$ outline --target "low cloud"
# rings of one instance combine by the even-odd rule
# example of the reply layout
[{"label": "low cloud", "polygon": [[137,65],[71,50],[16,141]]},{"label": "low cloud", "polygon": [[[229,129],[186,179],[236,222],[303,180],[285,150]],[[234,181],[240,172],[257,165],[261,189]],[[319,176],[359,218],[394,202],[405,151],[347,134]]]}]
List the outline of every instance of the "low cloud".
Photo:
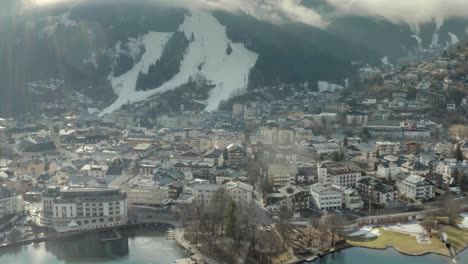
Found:
[{"label": "low cloud", "polygon": [[463,17],[468,18],[468,0],[325,0],[335,8],[338,13],[365,16],[379,16],[395,23],[406,23],[412,25],[418,25],[434,21],[440,26],[446,18]]},{"label": "low cloud", "polygon": [[[313,0],[316,1],[321,1],[331,6],[334,10],[334,14],[339,15],[352,15],[381,17],[395,23],[406,23],[417,29],[420,24],[434,21],[440,26],[445,19],[456,17],[468,17],[468,0]],[[163,3],[180,7],[199,7],[211,10],[223,10],[233,12],[237,12],[241,11],[249,14],[259,19],[275,23],[294,22],[298,22],[321,28],[326,27],[329,21],[315,9],[305,6],[303,2],[312,0],[140,0],[148,2]],[[93,3],[97,1],[85,0],[22,0],[30,6],[45,6],[60,3],[76,3],[86,1]],[[99,3],[114,3],[120,1],[134,2],[139,0],[100,0]]]},{"label": "low cloud", "polygon": [[121,2],[151,2],[179,7],[197,7],[212,10],[222,10],[232,12],[237,12],[241,11],[253,16],[261,20],[268,21],[273,23],[298,22],[317,27],[325,27],[327,23],[317,11],[302,5],[302,0],[102,0],[98,2],[89,0],[22,0],[24,8],[39,7],[44,7],[56,4],[73,4],[86,2],[96,4],[101,4]]}]

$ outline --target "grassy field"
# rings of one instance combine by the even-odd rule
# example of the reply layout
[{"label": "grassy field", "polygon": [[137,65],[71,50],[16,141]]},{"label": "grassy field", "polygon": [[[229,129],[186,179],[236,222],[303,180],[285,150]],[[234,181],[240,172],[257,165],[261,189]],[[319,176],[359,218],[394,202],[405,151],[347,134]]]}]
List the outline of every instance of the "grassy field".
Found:
[{"label": "grassy field", "polygon": [[445,255],[449,255],[449,252],[444,244],[436,237],[431,238],[431,244],[422,244],[418,243],[415,237],[409,235],[391,231],[380,228],[380,237],[367,239],[363,237],[347,237],[347,241],[350,245],[362,247],[380,249],[384,249],[391,246],[395,248],[404,253],[414,255],[418,255],[430,252],[437,253]]},{"label": "grassy field", "polygon": [[448,239],[448,241],[456,251],[459,251],[468,246],[468,230],[459,228],[457,228],[450,226],[443,226],[442,230],[447,233]]}]

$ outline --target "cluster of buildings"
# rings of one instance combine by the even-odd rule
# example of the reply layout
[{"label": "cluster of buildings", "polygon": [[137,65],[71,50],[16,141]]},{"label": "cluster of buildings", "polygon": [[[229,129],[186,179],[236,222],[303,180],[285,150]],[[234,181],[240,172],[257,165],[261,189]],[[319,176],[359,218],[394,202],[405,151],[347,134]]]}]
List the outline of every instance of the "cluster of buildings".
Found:
[{"label": "cluster of buildings", "polygon": [[467,184],[468,163],[463,160],[468,150],[463,131],[454,138],[449,129],[451,122],[444,114],[463,116],[468,97],[452,103],[454,90],[468,85],[468,77],[459,73],[458,69],[468,63],[463,50],[456,54],[402,68],[386,67],[359,70],[361,84],[371,87],[365,93],[357,89],[351,93],[348,87],[321,82],[269,87],[252,93],[251,100],[228,102],[230,110],[210,112],[188,111],[166,114],[149,111],[145,104],[124,108],[102,117],[75,109],[41,116],[25,116],[20,119],[0,119],[0,218],[23,211],[21,200],[29,204],[40,203],[38,223],[61,232],[70,232],[121,225],[127,223],[129,208],[141,206],[167,210],[179,204],[197,203],[208,206],[214,194],[222,188],[238,204],[257,203],[274,212],[280,210],[305,211],[365,210],[366,205],[397,208],[403,204],[431,201],[448,192],[462,193]]}]

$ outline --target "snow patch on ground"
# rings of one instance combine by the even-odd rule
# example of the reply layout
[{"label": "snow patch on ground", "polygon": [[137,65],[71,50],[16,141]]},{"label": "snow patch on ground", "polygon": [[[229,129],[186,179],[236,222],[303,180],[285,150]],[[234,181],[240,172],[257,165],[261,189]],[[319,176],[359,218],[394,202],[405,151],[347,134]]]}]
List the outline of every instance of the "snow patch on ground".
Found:
[{"label": "snow patch on ground", "polygon": [[32,89],[41,89],[56,90],[64,84],[64,81],[60,79],[50,79],[48,80],[43,80],[35,81],[27,83],[28,86]]},{"label": "snow patch on ground", "polygon": [[406,224],[390,225],[385,228],[386,229],[397,232],[402,233],[413,235],[424,235],[427,233],[426,232],[422,226],[418,223],[408,223]]},{"label": "snow patch on ground", "polygon": [[49,36],[47,37],[53,36],[56,30],[59,25],[62,25],[66,27],[76,27],[80,25],[75,21],[69,19],[70,13],[71,12],[67,12],[63,14],[58,16],[51,16],[47,17],[47,21],[48,25],[40,31],[41,36]]},{"label": "snow patch on ground", "polygon": [[463,217],[463,220],[457,225],[461,228],[465,228],[468,229],[468,213],[464,213],[459,215],[462,217]]},{"label": "snow patch on ground", "polygon": [[388,57],[384,56],[386,57],[382,57],[381,60],[382,64],[385,66],[393,66],[389,61]]},{"label": "snow patch on ground", "polygon": [[431,47],[436,47],[439,43],[439,31],[442,26],[443,26],[444,22],[444,18],[440,17],[436,17],[434,23],[435,21],[436,27],[436,28],[433,34],[431,43]]},{"label": "snow patch on ground", "polygon": [[[195,39],[190,45],[186,56],[181,66],[181,70],[179,74],[176,78],[181,78],[185,82],[191,74],[200,73],[217,86],[211,91],[207,106],[205,110],[212,111],[217,109],[221,101],[229,99],[232,94],[240,90],[247,88],[248,76],[250,70],[255,64],[259,55],[246,49],[243,44],[237,43],[231,44],[232,52],[229,56],[226,53],[227,47],[230,41],[226,33],[226,28],[214,17],[211,14],[199,11],[193,11],[191,16],[187,16],[181,28],[187,35],[189,39],[193,31]],[[202,70],[198,72],[198,66],[203,64]]]},{"label": "snow patch on ground", "polygon": [[411,35],[412,39],[413,38],[417,41],[418,45],[418,49],[421,50],[422,48],[422,39],[417,35]]},{"label": "snow patch on ground", "polygon": [[193,32],[195,40],[191,41],[180,67],[179,73],[161,86],[147,91],[135,91],[136,81],[139,71],[147,72],[149,65],[154,62],[160,57],[170,35],[166,33],[151,32],[144,36],[144,43],[146,51],[139,62],[128,72],[119,77],[109,76],[115,92],[118,96],[117,101],[103,111],[101,115],[110,113],[118,109],[127,102],[133,103],[144,100],[155,94],[165,92],[176,88],[187,82],[190,76],[201,75],[217,86],[211,92],[205,110],[212,111],[217,109],[221,101],[229,99],[233,93],[246,88],[248,79],[248,74],[257,61],[258,54],[248,50],[241,43],[231,43],[232,51],[230,55],[225,54],[227,47],[230,42],[226,34],[226,28],[218,22],[216,18],[207,12],[197,10],[193,11],[185,17],[184,23],[180,26],[179,30],[184,32],[189,40]]},{"label": "snow patch on ground", "polygon": [[417,24],[409,24],[411,30],[414,34],[410,36],[413,38],[417,41],[418,45],[418,50],[421,50],[422,48],[422,40],[420,36],[420,26]]},{"label": "snow patch on ground", "polygon": [[363,226],[357,231],[347,235],[350,236],[363,236],[366,238],[372,238],[380,236],[380,232],[379,229],[375,229],[374,226],[366,225],[364,226]]},{"label": "snow patch on ground", "polygon": [[[172,33],[149,32],[141,38],[146,51],[139,62],[134,65],[130,71],[120,76],[116,77],[111,74],[108,78],[111,82],[114,92],[118,95],[118,99],[111,105],[105,109],[101,114],[108,114],[120,108],[120,107],[128,102],[135,102],[143,100],[150,96],[152,91],[136,91],[136,82],[139,72],[147,73],[150,65],[158,60],[161,56],[165,45],[172,34]],[[119,52],[121,43],[117,43],[116,48],[117,52]]]},{"label": "snow patch on ground", "polygon": [[[147,33],[146,35],[138,37],[139,38],[128,38],[124,44],[120,41],[118,41],[110,52],[111,52],[113,58],[116,59],[123,55],[125,55],[131,57],[135,62],[138,58],[138,57],[142,51],[143,46],[149,43],[146,43],[146,39]],[[151,33],[160,33],[158,32],[148,32]]]},{"label": "snow patch on ground", "polygon": [[369,238],[372,238],[380,236],[381,234],[379,229],[374,229],[372,230],[363,237]]},{"label": "snow patch on ground", "polygon": [[457,35],[453,33],[449,32],[448,33],[450,37],[450,43],[451,45],[455,45],[459,43],[460,41]]},{"label": "snow patch on ground", "polygon": [[337,84],[326,82],[328,81],[318,81],[318,86],[319,92],[322,92],[329,91],[333,92],[337,90],[342,90],[345,88],[342,86]]}]

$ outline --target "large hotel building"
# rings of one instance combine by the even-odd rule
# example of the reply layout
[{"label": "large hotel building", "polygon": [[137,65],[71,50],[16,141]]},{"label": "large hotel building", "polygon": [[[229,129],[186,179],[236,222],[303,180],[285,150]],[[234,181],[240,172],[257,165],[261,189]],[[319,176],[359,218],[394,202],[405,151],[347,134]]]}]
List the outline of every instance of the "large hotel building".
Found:
[{"label": "large hotel building", "polygon": [[93,187],[69,187],[65,189],[50,187],[42,194],[42,203],[43,211],[41,217],[41,223],[45,226],[52,228],[59,233],[68,232],[77,232],[85,230],[104,228],[122,225],[127,223],[127,194],[117,189]]}]

